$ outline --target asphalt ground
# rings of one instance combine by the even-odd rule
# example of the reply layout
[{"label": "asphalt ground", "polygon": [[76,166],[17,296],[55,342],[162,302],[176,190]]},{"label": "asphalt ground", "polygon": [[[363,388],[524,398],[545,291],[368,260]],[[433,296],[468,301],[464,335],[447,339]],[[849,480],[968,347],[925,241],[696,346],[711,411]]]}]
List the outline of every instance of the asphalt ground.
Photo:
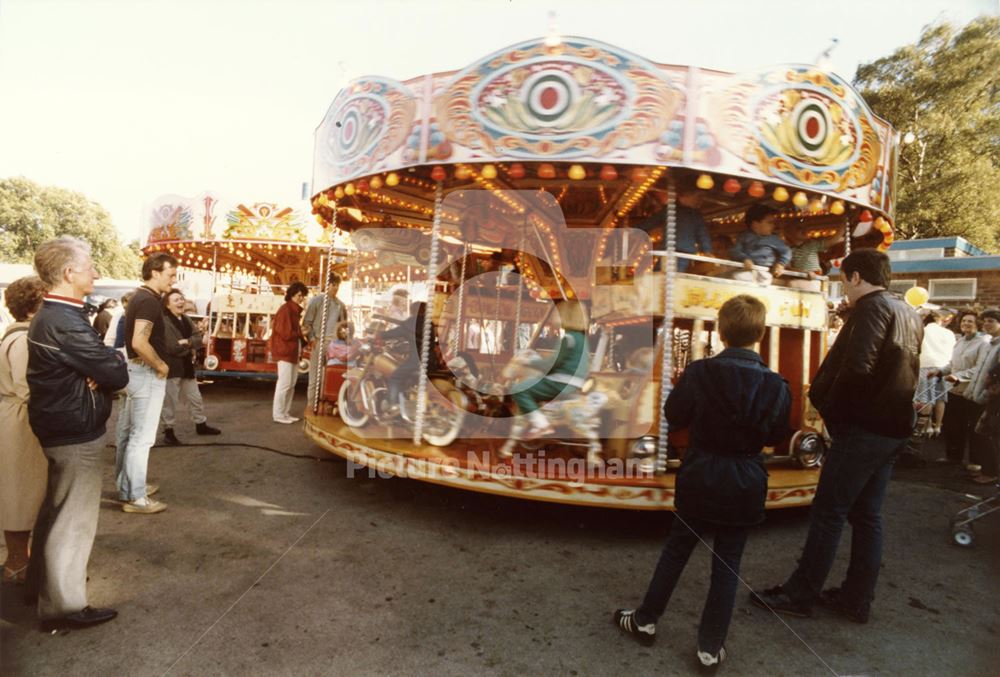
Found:
[{"label": "asphalt ground", "polygon": [[[197,438],[190,422],[177,429],[186,446],[153,448],[149,472],[169,510],[152,516],[123,513],[113,499],[113,450],[109,445],[99,529],[90,564],[89,603],[118,609],[117,620],[92,629],[43,634],[17,587],[4,585],[0,602],[0,671],[4,675],[357,675],[377,674],[476,675],[599,675],[692,674],[697,622],[708,586],[709,552],[697,549],[658,627],[656,646],[643,648],[612,627],[613,609],[638,603],[657,559],[671,515],[544,504],[475,494],[405,479],[370,478],[311,444],[298,427],[271,423],[269,383],[217,383],[203,387],[210,422],[225,431],[219,438]],[[929,465],[921,468],[898,467],[885,506],[886,541],[883,567],[871,623],[861,626],[818,610],[814,619],[780,619],[752,606],[741,590],[727,644],[730,656],[720,675],[992,675],[1000,655],[997,583],[1000,566],[1000,513],[977,522],[975,546],[961,549],[950,542],[949,517],[963,505],[963,492],[984,490],[963,480],[958,470]],[[770,512],[766,523],[752,534],[741,567],[746,583],[759,588],[782,582],[793,567],[809,526],[806,508]],[[829,584],[837,585],[847,566],[848,529]],[[940,443],[930,442],[921,451],[928,459],[939,455]],[[305,405],[301,389],[295,406]]]}]

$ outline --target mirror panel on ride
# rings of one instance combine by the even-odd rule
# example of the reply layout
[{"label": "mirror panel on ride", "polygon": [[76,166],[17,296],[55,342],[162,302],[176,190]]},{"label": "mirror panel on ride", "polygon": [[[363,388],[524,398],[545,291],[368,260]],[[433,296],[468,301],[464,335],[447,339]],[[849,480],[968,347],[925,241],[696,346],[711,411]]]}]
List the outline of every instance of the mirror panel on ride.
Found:
[{"label": "mirror panel on ride", "polygon": [[[519,421],[510,398],[532,389],[554,369],[565,334],[575,332],[585,344],[583,358],[570,375],[614,403],[599,417],[596,433],[604,439],[621,433],[635,399],[644,391],[652,376],[651,361],[635,357],[655,350],[651,317],[629,317],[628,328],[590,322],[591,308],[600,287],[651,284],[652,278],[636,277],[629,261],[650,269],[652,243],[647,233],[637,229],[569,227],[557,197],[546,191],[505,191],[463,190],[449,193],[442,202],[440,233],[433,266],[436,292],[430,301],[433,352],[423,357],[423,327],[410,320],[409,329],[395,329],[421,311],[415,304],[403,318],[372,311],[362,334],[374,343],[368,360],[361,358],[368,377],[353,372],[372,391],[366,398],[359,386],[358,397],[367,400],[367,408],[401,413],[415,415],[413,362],[427,360],[429,367],[428,410],[432,417],[454,417],[459,406],[464,408],[461,438],[505,438]],[[350,276],[374,283],[397,279],[390,271],[403,265],[412,279],[414,266],[430,265],[429,236],[416,228],[385,227],[389,219],[382,219],[377,227],[362,227],[351,232],[358,253],[375,253],[380,275],[363,277],[369,268],[363,263]],[[364,438],[406,438],[412,434],[406,425],[369,426],[370,418],[353,430]],[[581,388],[568,387],[545,405],[553,411],[586,397]],[[427,302],[427,285],[419,296],[408,296],[411,303]],[[627,371],[606,366],[618,358]],[[464,398],[451,395],[456,386],[464,392]],[[384,402],[403,393],[402,402]],[[386,264],[385,253],[391,251],[395,259]]]}]

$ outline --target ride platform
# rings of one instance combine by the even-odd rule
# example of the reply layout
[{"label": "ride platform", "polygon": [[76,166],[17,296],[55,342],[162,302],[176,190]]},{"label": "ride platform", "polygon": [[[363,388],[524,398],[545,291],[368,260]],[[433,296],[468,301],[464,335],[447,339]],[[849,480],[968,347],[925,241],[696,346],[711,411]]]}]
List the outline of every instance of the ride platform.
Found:
[{"label": "ride platform", "polygon": [[[497,455],[504,439],[461,439],[444,448],[423,444],[415,445],[406,430],[371,426],[365,428],[366,437],[353,430],[338,417],[307,412],[304,421],[305,433],[320,447],[374,473],[429,482],[460,489],[531,500],[595,507],[649,510],[673,510],[676,472],[657,474],[631,459],[609,459],[601,468],[588,468],[583,456],[568,448],[521,449],[509,460]],[[770,465],[767,509],[809,506],[814,496],[820,471]]]}]

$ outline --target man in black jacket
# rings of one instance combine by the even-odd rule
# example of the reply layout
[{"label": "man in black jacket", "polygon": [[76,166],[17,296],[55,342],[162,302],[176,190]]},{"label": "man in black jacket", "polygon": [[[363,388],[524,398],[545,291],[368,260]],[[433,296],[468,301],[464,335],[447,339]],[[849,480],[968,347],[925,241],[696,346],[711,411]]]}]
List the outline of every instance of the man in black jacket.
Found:
[{"label": "man in black jacket", "polygon": [[118,351],[104,345],[87,319],[83,298],[92,291],[97,274],[89,255],[90,245],[79,239],[65,236],[43,243],[35,253],[35,269],[50,290],[29,328],[29,356],[27,377],[30,393],[28,409],[30,423],[50,464],[47,491],[34,530],[33,554],[28,571],[28,594],[38,596],[38,613],[45,631],[62,627],[86,627],[114,619],[117,611],[88,607],[86,592],[87,565],[96,533],[101,493],[102,454],[105,432],[114,392],[126,386],[128,377],[125,361]]},{"label": "man in black jacket", "polygon": [[[777,612],[805,618],[817,601],[855,622],[867,623],[881,562],[882,540],[881,509],[895,458],[905,446],[917,419],[912,404],[918,375],[919,355],[923,331],[919,315],[901,299],[887,291],[891,273],[888,256],[875,250],[865,249],[850,254],[842,263],[844,292],[852,312],[814,379],[808,396],[823,417],[832,439],[811,511],[810,530],[797,568],[785,584],[750,596],[753,603]],[[845,520],[853,527],[849,570],[841,587],[821,591],[835,557]]]}]

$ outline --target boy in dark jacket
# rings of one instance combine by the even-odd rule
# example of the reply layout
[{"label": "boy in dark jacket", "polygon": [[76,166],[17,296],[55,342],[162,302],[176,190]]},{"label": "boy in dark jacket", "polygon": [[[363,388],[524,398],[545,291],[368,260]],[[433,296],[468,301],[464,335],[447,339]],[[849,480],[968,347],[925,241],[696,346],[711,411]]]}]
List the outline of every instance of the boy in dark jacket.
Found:
[{"label": "boy in dark jacket", "polygon": [[676,481],[675,508],[677,513],[644,600],[637,609],[620,609],[614,613],[614,623],[646,646],[655,640],[655,623],[663,613],[694,546],[710,531],[714,531],[711,585],[699,625],[697,656],[699,666],[714,670],[725,658],[724,644],[735,601],[740,562],[750,526],[763,521],[768,479],[761,455],[763,446],[777,444],[787,432],[791,398],[787,383],[781,376],[768,369],[754,347],[764,334],[766,309],[758,299],[742,294],[727,301],[719,311],[718,327],[726,349],[715,357],[694,362],[687,367],[666,401],[665,413],[670,429],[689,428],[689,444]]}]

